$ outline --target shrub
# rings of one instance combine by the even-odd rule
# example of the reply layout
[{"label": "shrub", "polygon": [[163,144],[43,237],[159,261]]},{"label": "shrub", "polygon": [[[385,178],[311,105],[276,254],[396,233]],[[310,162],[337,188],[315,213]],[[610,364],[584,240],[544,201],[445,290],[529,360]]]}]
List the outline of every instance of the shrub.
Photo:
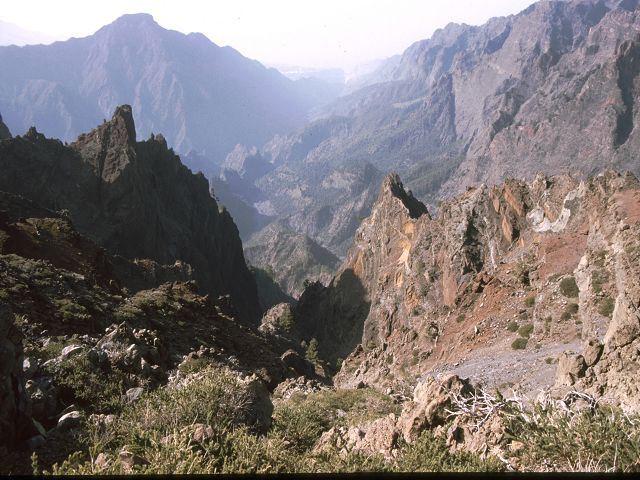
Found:
[{"label": "shrub", "polygon": [[463,314],[461,314],[456,317],[456,322],[459,323],[463,322],[465,319],[465,315]]},{"label": "shrub", "polygon": [[515,452],[523,470],[546,471],[640,471],[640,424],[637,419],[629,418],[620,411],[608,406],[599,406],[592,410],[586,409],[574,414],[567,414],[558,408],[536,404],[531,412],[526,415],[507,415],[505,421],[508,437],[523,443],[524,447]]},{"label": "shrub", "polygon": [[522,325],[518,330],[519,335],[524,338],[529,338],[534,329],[534,327],[532,323],[527,323],[529,324]]},{"label": "shrub", "polygon": [[532,308],[535,304],[535,296],[530,296],[525,299],[525,306],[528,308]]},{"label": "shrub", "polygon": [[508,324],[507,329],[511,332],[515,332],[517,331],[519,327],[518,323],[514,320],[513,320]]},{"label": "shrub", "polygon": [[560,282],[560,292],[565,296],[570,298],[574,298],[578,297],[579,291],[577,285],[573,276],[563,278]]},{"label": "shrub", "polygon": [[314,338],[312,338],[309,343],[306,352],[305,357],[308,361],[312,363],[316,363],[319,359],[318,350],[318,341]]},{"label": "shrub", "polygon": [[566,311],[563,311],[560,317],[561,320],[566,321],[570,319],[571,318],[571,314],[565,310]]},{"label": "shrub", "polygon": [[610,318],[611,317],[615,307],[615,301],[611,297],[607,296],[602,299],[599,303],[598,309],[598,313],[602,315]]},{"label": "shrub", "polygon": [[490,457],[484,460],[478,455],[463,451],[451,452],[444,438],[434,436],[432,432],[427,430],[423,432],[413,444],[405,446],[403,455],[397,461],[394,470],[402,472],[467,472],[490,471],[504,471],[504,465],[494,458]]},{"label": "shrub", "polygon": [[121,408],[121,396],[127,388],[134,385],[133,380],[124,372],[116,368],[98,368],[89,361],[87,354],[84,352],[49,366],[47,370],[54,380],[54,384],[58,387],[59,397],[68,403],[74,403],[92,412],[115,412]]},{"label": "shrub", "polygon": [[529,339],[520,337],[513,341],[511,345],[512,349],[516,350],[525,349],[527,345]]}]

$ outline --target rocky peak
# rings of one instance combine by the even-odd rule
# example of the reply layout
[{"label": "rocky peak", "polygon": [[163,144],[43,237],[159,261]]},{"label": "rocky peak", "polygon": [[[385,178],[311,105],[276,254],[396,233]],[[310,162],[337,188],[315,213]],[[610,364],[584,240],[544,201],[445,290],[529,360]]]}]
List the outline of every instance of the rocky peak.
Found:
[{"label": "rocky peak", "polygon": [[58,141],[26,136],[0,142],[0,190],[24,196],[44,207],[54,210],[65,209],[80,233],[85,234],[110,253],[130,259],[148,258],[167,266],[179,261],[192,265],[194,278],[203,292],[216,297],[229,293],[242,321],[255,324],[260,314],[255,281],[246,265],[237,229],[230,215],[210,196],[206,179],[201,175],[192,175],[159,134],[144,142],[135,142],[135,128],[129,105],[117,108],[112,118],[67,147]]},{"label": "rocky peak", "polygon": [[424,214],[428,214],[427,207],[413,196],[411,190],[406,191],[397,173],[392,173],[385,177],[377,203],[385,202],[385,198],[391,198],[399,200],[408,211],[411,218],[416,219]]},{"label": "rocky peak", "polygon": [[111,183],[115,181],[126,166],[134,160],[135,154],[136,133],[131,106],[123,105],[116,108],[111,120],[102,124],[88,134],[81,135],[72,147],[83,154],[84,159],[94,168],[94,172],[106,182]]},{"label": "rocky peak", "polygon": [[1,114],[0,117],[0,140],[11,138],[11,134],[8,128],[4,123]]}]

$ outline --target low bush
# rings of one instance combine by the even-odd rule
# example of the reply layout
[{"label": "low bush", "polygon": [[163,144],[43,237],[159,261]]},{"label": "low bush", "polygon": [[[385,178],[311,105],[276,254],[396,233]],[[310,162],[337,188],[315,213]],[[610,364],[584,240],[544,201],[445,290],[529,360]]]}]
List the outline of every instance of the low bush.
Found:
[{"label": "low bush", "polygon": [[529,338],[534,329],[534,325],[531,323],[527,323],[529,324],[522,325],[518,330],[519,335],[524,338]]},{"label": "low bush", "polygon": [[512,349],[516,350],[525,349],[527,345],[529,339],[520,337],[518,338],[512,342],[511,347],[512,345]]},{"label": "low bush", "polygon": [[598,308],[598,313],[604,316],[611,318],[613,312],[615,307],[615,302],[613,298],[607,296],[602,299],[599,303]]},{"label": "low bush", "polygon": [[565,296],[569,298],[574,298],[578,297],[579,291],[574,276],[564,277],[560,282],[560,292]]},{"label": "low bush", "polygon": [[518,330],[519,326],[518,322],[514,320],[508,324],[507,329],[511,332],[515,332]]}]

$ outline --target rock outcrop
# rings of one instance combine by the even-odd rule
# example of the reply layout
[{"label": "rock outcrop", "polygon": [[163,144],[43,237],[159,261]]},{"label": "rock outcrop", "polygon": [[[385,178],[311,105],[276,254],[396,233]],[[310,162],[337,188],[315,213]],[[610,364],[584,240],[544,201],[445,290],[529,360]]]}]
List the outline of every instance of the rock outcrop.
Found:
[{"label": "rock outcrop", "polygon": [[23,371],[23,353],[22,336],[14,323],[14,314],[9,307],[3,304],[0,307],[0,447],[15,445],[17,441],[25,439],[25,435],[30,432],[29,426],[33,430],[31,423],[31,405],[25,389],[25,381]]},{"label": "rock outcrop", "polygon": [[101,125],[91,132],[80,136],[77,141],[68,147],[55,140],[49,140],[32,128],[25,136],[2,142],[0,149],[0,163],[3,173],[0,183],[0,190],[21,195],[48,209],[65,211],[79,232],[87,236],[111,253],[131,259],[147,258],[168,266],[182,261],[193,268],[192,275],[203,291],[215,297],[229,293],[243,321],[256,325],[260,315],[255,282],[245,263],[238,232],[229,214],[210,196],[206,179],[201,175],[194,175],[182,164],[161,135],[153,136],[147,141],[137,142],[135,127],[130,106],[123,106],[116,109],[112,120]]},{"label": "rock outcrop", "polygon": [[[538,177],[531,183],[509,180],[500,186],[470,188],[465,194],[443,203],[434,218],[405,190],[395,174],[386,178],[371,215],[362,222],[348,256],[328,288],[314,283],[305,290],[295,310],[296,322],[306,338],[318,338],[320,353],[331,361],[346,358],[335,381],[339,386],[414,384],[416,375],[447,370],[470,378],[492,388],[517,383],[527,392],[554,385],[556,360],[560,356],[561,384],[569,385],[592,378],[599,391],[622,399],[637,396],[632,375],[618,373],[635,365],[634,342],[638,341],[637,259],[640,218],[640,184],[634,176],[608,173],[580,182],[566,176]],[[579,350],[583,341],[589,348],[579,358],[560,354],[564,350]]]},{"label": "rock outcrop", "polygon": [[304,289],[306,283],[317,281],[327,285],[340,263],[339,259],[329,251],[319,245],[308,236],[296,233],[282,223],[273,223],[254,235],[244,246],[244,252],[247,262],[253,266],[272,273],[273,278],[284,292],[294,298],[298,298]]},{"label": "rock outcrop", "polygon": [[0,140],[11,138],[11,134],[7,126],[3,123],[2,117],[0,114]]}]

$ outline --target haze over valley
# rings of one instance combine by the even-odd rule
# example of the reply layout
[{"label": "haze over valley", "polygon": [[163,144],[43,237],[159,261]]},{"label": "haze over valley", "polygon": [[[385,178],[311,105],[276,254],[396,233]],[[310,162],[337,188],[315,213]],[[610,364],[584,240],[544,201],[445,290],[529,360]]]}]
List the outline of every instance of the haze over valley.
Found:
[{"label": "haze over valley", "polygon": [[638,471],[640,454],[640,189],[640,2],[636,0],[568,0],[457,2],[437,8],[429,2],[326,3],[321,9],[287,1],[169,5],[145,1],[87,7],[69,0],[57,5],[7,6],[0,28],[0,474],[311,473],[465,471]]}]

